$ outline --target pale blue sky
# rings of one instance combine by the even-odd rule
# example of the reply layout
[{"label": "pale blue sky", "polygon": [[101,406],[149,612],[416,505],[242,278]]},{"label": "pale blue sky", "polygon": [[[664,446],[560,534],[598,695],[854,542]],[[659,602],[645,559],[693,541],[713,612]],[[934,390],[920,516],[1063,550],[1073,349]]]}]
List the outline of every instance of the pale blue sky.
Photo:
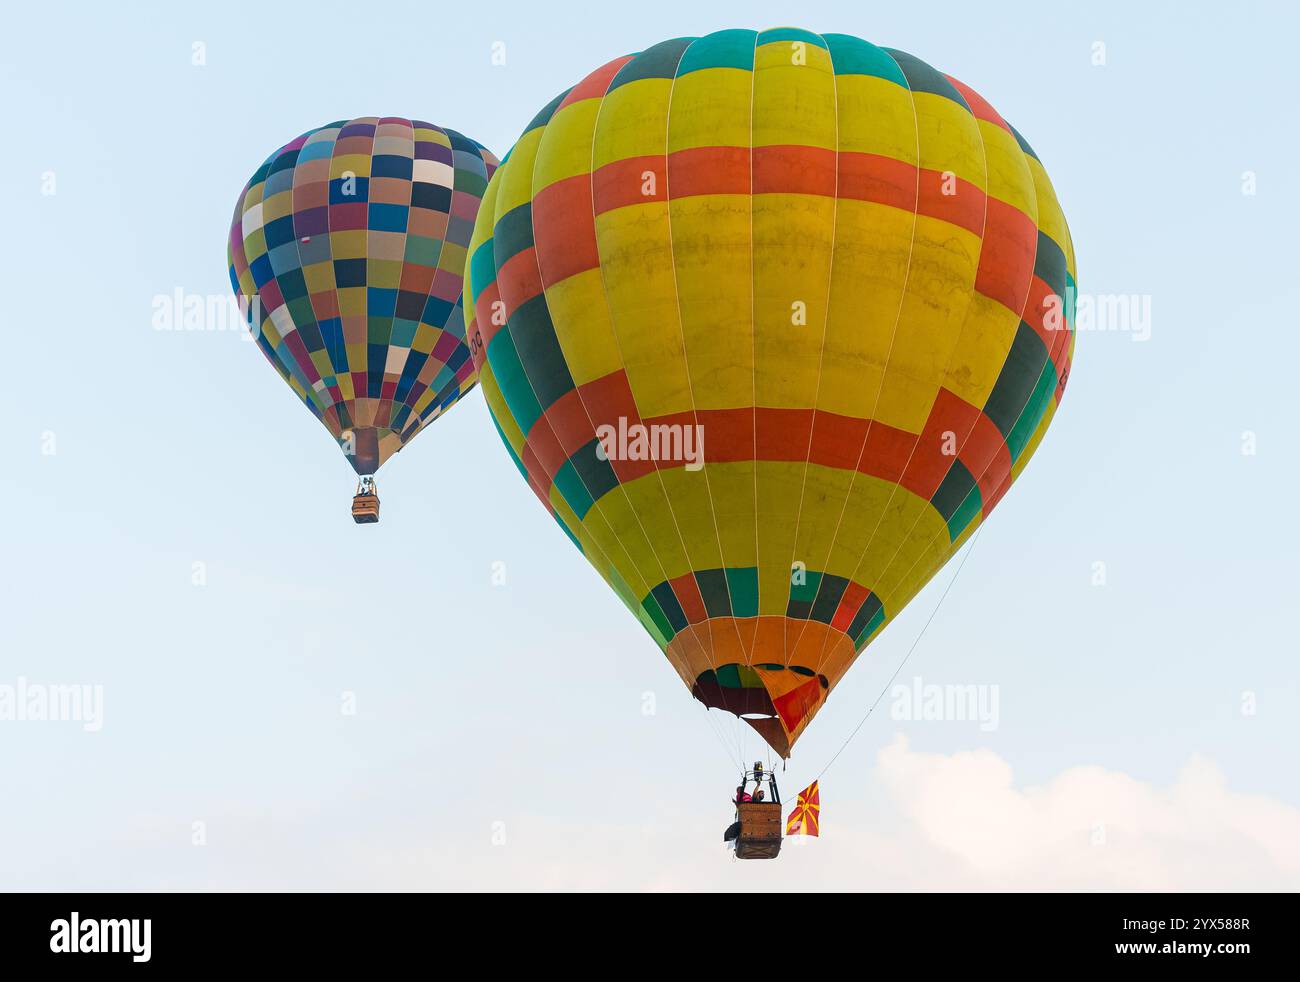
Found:
[{"label": "pale blue sky", "polygon": [[[403,4],[218,4],[201,14],[158,3],[127,12],[89,4],[14,8],[0,40],[5,234],[0,242],[4,366],[0,483],[11,519],[0,529],[0,680],[103,685],[104,727],[0,720],[0,888],[977,887],[1033,884],[1031,866],[1052,886],[1300,886],[1300,859],[1275,852],[1300,816],[1295,558],[1297,308],[1294,8],[1284,4],[868,5],[859,3]],[[346,461],[252,346],[233,332],[158,332],[150,325],[155,294],[226,294],[225,238],[235,198],[249,174],[274,148],[322,122],[368,114],[412,116],[455,127],[502,155],[539,107],[600,63],[668,37],[793,23],[905,49],[973,86],[1028,138],[1052,176],[1073,232],[1082,293],[1149,295],[1152,337],[1083,333],[1064,404],[1037,458],[992,518],[902,678],[999,686],[1000,726],[890,720],[888,697],[823,781],[825,837],[773,864],[731,864],[719,842],[736,767],[661,653],[536,503],[500,446],[477,390],[383,470],[384,522],[358,529],[346,515],[353,478]],[[915,639],[956,566],[951,565],[868,650],[801,741],[782,785],[791,798],[839,748]],[[1006,763],[1021,805],[1062,793],[1075,824],[1040,813],[1041,851],[988,855],[933,824],[934,796],[957,824],[987,804],[988,784],[949,770],[992,756]],[[1088,765],[1114,772],[1109,788],[1147,788],[1149,808],[1061,792],[1060,774]],[[1228,789],[1210,807],[1175,780],[1191,757],[1207,758]],[[1077,837],[1077,821],[1123,828],[1106,850]],[[206,822],[208,845],[191,846],[192,822]],[[356,692],[358,715],[340,713],[342,692]],[[1243,431],[1256,433],[1257,454],[1242,455]],[[207,586],[192,585],[193,563],[206,563]],[[1106,563],[1107,585],[1092,586],[1094,562]],[[507,585],[492,585],[492,563],[505,563]],[[1257,174],[1257,194],[1242,194],[1244,171]],[[206,65],[191,64],[193,42],[206,45]],[[1181,851],[1210,859],[1202,875]]]}]

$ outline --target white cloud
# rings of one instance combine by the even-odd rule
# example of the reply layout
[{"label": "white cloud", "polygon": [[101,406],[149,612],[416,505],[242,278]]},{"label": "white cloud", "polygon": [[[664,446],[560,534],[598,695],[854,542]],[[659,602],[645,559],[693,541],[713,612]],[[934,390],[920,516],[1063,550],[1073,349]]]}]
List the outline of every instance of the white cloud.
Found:
[{"label": "white cloud", "polygon": [[[1120,772],[1097,767],[1071,767],[1043,786],[1017,788],[1010,764],[989,750],[948,755],[914,752],[900,736],[879,754],[877,772],[918,844],[956,860],[960,885],[985,889],[1217,890],[1295,889],[1300,886],[1300,810],[1265,797],[1231,792],[1218,768],[1205,757],[1192,756],[1170,787],[1154,787]],[[930,881],[916,887],[944,887],[944,883]]]},{"label": "white cloud", "polygon": [[350,859],[384,878],[378,888],[719,890],[790,889],[865,890],[1052,890],[1181,891],[1295,889],[1300,887],[1300,810],[1268,798],[1229,791],[1219,770],[1206,758],[1193,756],[1168,787],[1152,786],[1121,772],[1098,767],[1070,768],[1042,786],[1017,787],[1011,765],[990,750],[950,754],[916,752],[901,735],[879,752],[874,770],[854,789],[851,771],[830,776],[824,790],[823,839],[788,843],[777,863],[737,863],[720,846],[721,817],[668,802],[644,803],[630,810],[641,819],[625,824],[573,822],[566,816],[517,815],[507,845],[474,849],[448,843],[412,852],[388,846],[379,857],[363,847]]},{"label": "white cloud", "polygon": [[725,801],[684,800],[611,791],[615,805],[589,817],[583,807],[611,800],[609,796],[545,809],[501,808],[505,840],[496,846],[476,795],[461,809],[412,801],[410,785],[389,777],[343,789],[327,804],[284,801],[225,808],[208,821],[210,844],[199,850],[189,845],[191,817],[155,812],[108,836],[105,847],[36,860],[7,887],[35,889],[402,890],[958,890],[1294,890],[1300,887],[1300,810],[1267,797],[1232,792],[1213,762],[1193,756],[1168,786],[1154,786],[1117,771],[1091,766],[1070,768],[1039,786],[1017,786],[1011,764],[990,750],[945,754],[914,751],[900,735],[878,753],[873,769],[857,775],[844,763],[823,782],[823,838],[788,841],[777,862],[736,862],[721,844],[722,827],[730,820]]}]

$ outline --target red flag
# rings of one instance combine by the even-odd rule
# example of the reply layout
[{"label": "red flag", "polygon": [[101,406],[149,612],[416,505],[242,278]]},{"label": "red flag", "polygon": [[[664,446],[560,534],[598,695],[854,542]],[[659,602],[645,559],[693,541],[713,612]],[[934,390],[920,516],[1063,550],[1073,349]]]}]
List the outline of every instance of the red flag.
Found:
[{"label": "red flag", "polygon": [[799,835],[819,836],[819,819],[820,807],[818,782],[814,781],[809,787],[799,793],[797,803],[788,817],[786,831],[786,836]]}]

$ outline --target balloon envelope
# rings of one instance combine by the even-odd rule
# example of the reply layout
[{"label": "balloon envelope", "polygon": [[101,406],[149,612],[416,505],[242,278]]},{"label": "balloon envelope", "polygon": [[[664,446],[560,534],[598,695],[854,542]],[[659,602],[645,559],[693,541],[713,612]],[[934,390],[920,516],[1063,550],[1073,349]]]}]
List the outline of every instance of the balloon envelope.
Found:
[{"label": "balloon envelope", "polygon": [[538,113],[489,184],[469,252],[470,339],[490,411],[519,471],[568,535],[650,633],[698,699],[745,717],[784,757],[854,660],[991,512],[1030,458],[1053,417],[1067,378],[1073,346],[1074,247],[1050,181],[1029,144],[975,91],[914,57],[846,36],[778,28],[670,40],[597,69]]},{"label": "balloon envelope", "polygon": [[331,124],[308,132],[275,152],[256,171],[239,197],[229,237],[228,260],[235,293],[250,300],[250,315],[258,345],[285,381],[334,436],[359,474],[370,475],[417,432],[474,386],[478,377],[466,346],[461,294],[466,251],[481,197],[498,161],[481,145],[457,132],[406,119],[369,117]]}]

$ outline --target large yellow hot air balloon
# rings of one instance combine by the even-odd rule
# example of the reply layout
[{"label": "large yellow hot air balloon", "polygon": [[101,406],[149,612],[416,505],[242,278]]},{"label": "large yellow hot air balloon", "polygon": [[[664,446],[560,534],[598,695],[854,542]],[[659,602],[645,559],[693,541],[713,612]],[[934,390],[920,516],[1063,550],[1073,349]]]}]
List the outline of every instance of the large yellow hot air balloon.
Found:
[{"label": "large yellow hot air balloon", "polygon": [[470,247],[468,337],[492,415],[519,469],[561,526],[652,635],[698,700],[745,716],[777,753],[787,755],[857,655],[957,550],[1017,478],[1049,425],[1065,384],[1072,352],[1074,257],[1069,233],[1047,173],[1025,140],[974,90],[909,55],[843,35],[779,29],[670,40],[597,69],[537,114],[487,188]]}]

